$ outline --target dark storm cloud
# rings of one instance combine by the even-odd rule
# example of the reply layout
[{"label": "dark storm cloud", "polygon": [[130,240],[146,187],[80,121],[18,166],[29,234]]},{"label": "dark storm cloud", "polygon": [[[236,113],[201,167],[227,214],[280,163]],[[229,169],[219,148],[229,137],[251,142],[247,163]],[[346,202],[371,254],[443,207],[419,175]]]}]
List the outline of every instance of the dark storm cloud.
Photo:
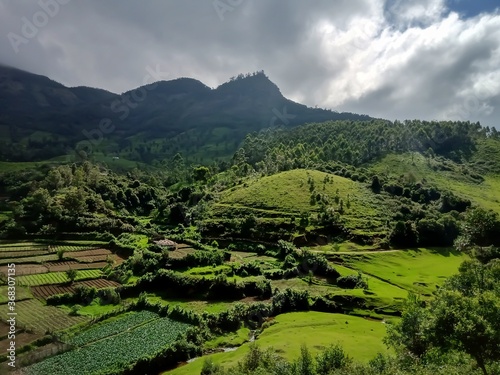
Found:
[{"label": "dark storm cloud", "polygon": [[[444,0],[409,1],[325,0],[312,3],[296,0],[259,1],[255,0],[191,0],[175,1],[87,0],[0,0],[0,62],[48,76],[67,85],[87,85],[120,92],[142,85],[148,69],[161,69],[163,80],[185,76],[196,78],[213,88],[236,74],[264,69],[286,96],[310,105],[365,113],[388,118],[444,118],[467,104],[468,110],[458,112],[467,119],[477,117],[491,124],[499,119],[496,105],[500,88],[494,83],[499,74],[500,17],[496,14],[478,17],[464,21],[447,9]],[[26,20],[39,23],[36,34],[14,48],[9,32],[25,38],[22,27]],[[489,82],[488,95],[478,95],[477,81]],[[49,14],[45,25],[42,18],[34,20],[36,14],[44,11]],[[474,111],[470,110],[475,97],[481,97]]]}]

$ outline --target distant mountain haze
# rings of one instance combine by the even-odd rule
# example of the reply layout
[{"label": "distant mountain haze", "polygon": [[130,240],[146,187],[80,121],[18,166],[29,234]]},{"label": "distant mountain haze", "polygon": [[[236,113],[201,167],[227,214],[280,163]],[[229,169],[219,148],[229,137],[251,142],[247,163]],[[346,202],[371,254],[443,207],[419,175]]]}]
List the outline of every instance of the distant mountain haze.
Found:
[{"label": "distant mountain haze", "polygon": [[45,160],[67,154],[71,150],[82,148],[87,154],[94,153],[110,154],[146,163],[171,157],[177,153],[194,162],[201,162],[231,156],[248,133],[276,126],[290,127],[306,123],[340,119],[371,120],[368,116],[307,107],[285,98],[275,84],[270,81],[263,71],[235,77],[213,90],[199,81],[189,78],[155,82],[118,95],[101,89],[86,87],[67,87],[43,76],[0,65],[0,140],[1,144],[0,159],[12,161],[34,161]]}]

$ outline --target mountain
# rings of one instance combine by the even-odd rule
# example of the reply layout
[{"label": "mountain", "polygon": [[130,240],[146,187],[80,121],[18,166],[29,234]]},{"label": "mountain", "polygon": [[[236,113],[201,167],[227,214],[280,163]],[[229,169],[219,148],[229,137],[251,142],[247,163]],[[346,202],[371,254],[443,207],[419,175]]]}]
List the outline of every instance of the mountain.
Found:
[{"label": "mountain", "polygon": [[194,79],[186,78],[158,82],[137,88],[119,95],[100,89],[85,87],[69,88],[46,77],[0,65],[0,100],[2,104],[0,115],[0,160],[19,161],[39,161],[61,156],[82,149],[87,157],[99,157],[103,155],[114,155],[127,159],[149,163],[171,157],[180,152],[189,161],[201,162],[231,156],[247,134],[267,128],[281,126],[290,127],[306,123],[333,120],[371,120],[368,116],[311,108],[287,99],[263,72],[241,75],[213,89]]}]

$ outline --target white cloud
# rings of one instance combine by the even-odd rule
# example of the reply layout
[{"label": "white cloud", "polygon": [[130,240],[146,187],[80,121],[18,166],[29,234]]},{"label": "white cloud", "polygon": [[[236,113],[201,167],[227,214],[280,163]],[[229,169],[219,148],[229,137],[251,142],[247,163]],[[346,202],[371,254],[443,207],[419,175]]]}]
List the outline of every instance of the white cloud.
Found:
[{"label": "white cloud", "polygon": [[[84,2],[69,1],[32,40],[16,55],[5,37],[0,40],[0,61],[48,76],[67,85],[88,85],[121,92],[142,84],[146,67],[159,65],[173,77],[186,76],[196,78],[213,87],[240,73],[264,69],[286,96],[306,104],[373,115],[386,118],[461,119],[481,122],[488,125],[500,124],[500,16],[498,12],[465,19],[447,9],[444,0],[319,0],[312,4],[299,0],[243,1],[220,19],[210,1],[152,1],[111,0],[106,2],[90,0]],[[0,18],[0,34],[5,36],[11,31],[19,33],[21,16],[31,17],[39,8],[35,1],[4,2]]]}]

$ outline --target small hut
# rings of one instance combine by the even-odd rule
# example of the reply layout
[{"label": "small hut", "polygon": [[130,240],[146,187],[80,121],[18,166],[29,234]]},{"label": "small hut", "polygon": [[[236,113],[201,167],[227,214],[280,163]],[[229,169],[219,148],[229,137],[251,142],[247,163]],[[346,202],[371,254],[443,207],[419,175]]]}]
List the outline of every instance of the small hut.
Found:
[{"label": "small hut", "polygon": [[158,246],[163,247],[161,248],[166,248],[170,250],[175,250],[177,247],[177,243],[171,240],[167,239],[161,239],[153,242]]}]

